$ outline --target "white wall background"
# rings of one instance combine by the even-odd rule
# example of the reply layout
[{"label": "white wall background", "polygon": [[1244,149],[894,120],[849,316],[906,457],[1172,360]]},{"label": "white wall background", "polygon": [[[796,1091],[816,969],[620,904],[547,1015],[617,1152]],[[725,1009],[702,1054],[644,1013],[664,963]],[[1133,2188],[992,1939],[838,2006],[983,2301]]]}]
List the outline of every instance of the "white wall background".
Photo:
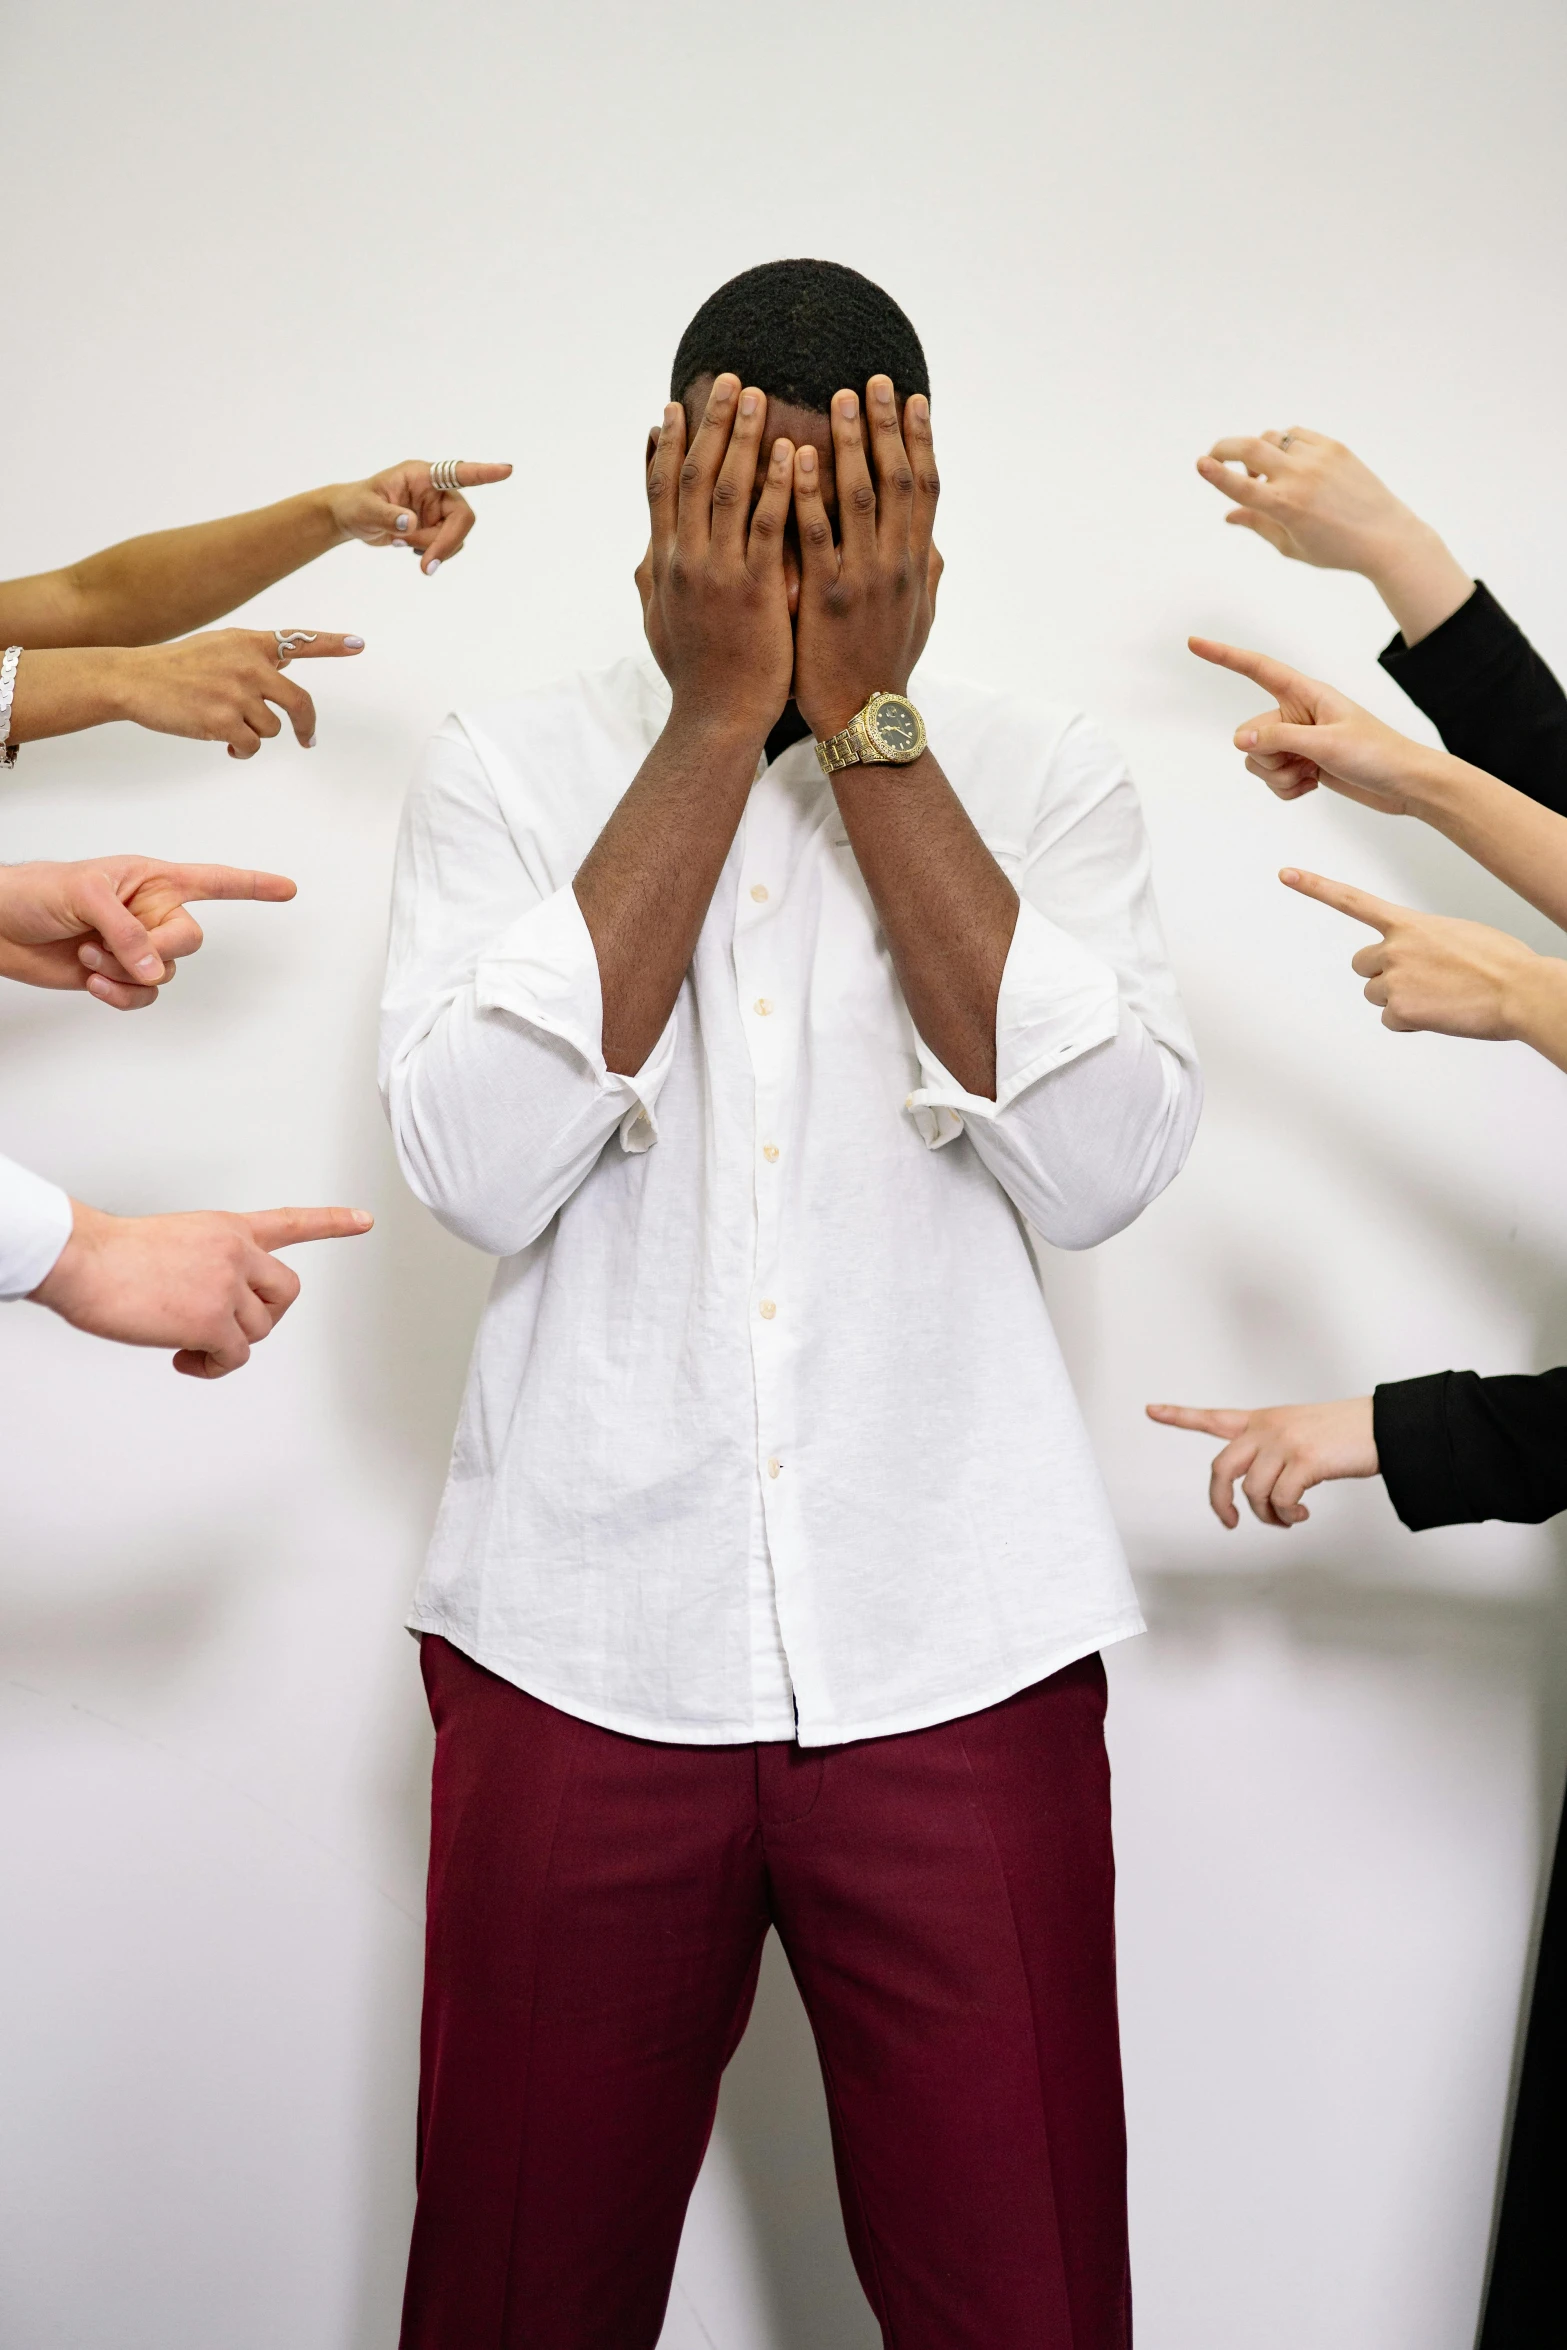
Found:
[{"label": "white wall background", "polygon": [[[1363,584],[1293,570],[1222,526],[1191,459],[1220,431],[1305,420],[1344,435],[1441,524],[1558,661],[1567,656],[1561,537],[1564,18],[1547,0],[928,4],[576,6],[58,0],[4,13],[6,486],[0,560],[12,572],[420,452],[513,457],[469,554],[429,585],[402,558],[346,549],[255,609],[256,622],[360,627],[370,651],[320,680],[320,749],[271,745],[253,765],[121,729],[31,750],[0,796],[0,855],[138,848],[276,865],[302,885],[289,909],[215,909],[206,952],[151,1017],[11,991],[0,1008],[0,1147],[118,1210],[343,1198],[377,1208],[373,1238],[305,1258],[306,1297],[242,1377],[205,1389],[19,1307],[0,1317],[0,2344],[20,2350],[390,2350],[409,2207],[427,1736],[402,1610],[432,1511],[486,1270],[401,1194],[372,1089],[372,1030],[390,846],[415,748],[451,702],[611,657],[635,641],[641,445],[680,325],[714,283],[760,257],[824,252],[881,277],[920,323],[934,372],[949,567],[934,662],[1082,701],[1133,751],[1157,841],[1167,922],[1209,1069],[1210,1110],[1189,1172],[1133,1233],[1048,1275],[1134,1555],[1153,1630],[1112,1660],[1139,2332],[1153,2350],[1465,2350],[1474,2322],[1540,1854],[1561,1779],[1567,1648],[1556,1536],[1496,1529],[1405,1536],[1376,1485],[1327,1493],[1304,1532],[1223,1534],[1204,1510],[1206,1446],[1145,1425],[1142,1402],[1332,1395],[1443,1364],[1540,1367],[1567,1353],[1567,1088],[1521,1050],[1386,1036],[1345,968],[1358,936],[1272,881],[1285,858],[1554,938],[1436,840],[1322,799],[1282,810],[1243,777],[1226,737],[1252,698],[1183,653],[1193,626],[1272,646],[1407,721],[1372,660],[1386,625]],[[808,2038],[777,1966],[729,2081],[666,2332],[670,2350],[853,2350],[873,2337],[841,2247]]]}]

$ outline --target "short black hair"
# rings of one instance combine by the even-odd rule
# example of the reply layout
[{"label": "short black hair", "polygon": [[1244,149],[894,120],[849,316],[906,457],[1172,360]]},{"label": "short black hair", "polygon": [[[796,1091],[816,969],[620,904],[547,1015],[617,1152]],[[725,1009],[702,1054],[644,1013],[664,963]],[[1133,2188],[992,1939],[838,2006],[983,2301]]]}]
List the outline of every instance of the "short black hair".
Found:
[{"label": "short black hair", "polygon": [[885,291],[853,269],[826,260],[792,259],[761,264],[731,279],[704,302],[681,337],[672,369],[671,398],[679,401],[699,378],[728,371],[781,402],[826,415],[834,393],[847,387],[861,393],[873,374],[890,375],[899,402],[930,389],[925,354],[911,321]]}]

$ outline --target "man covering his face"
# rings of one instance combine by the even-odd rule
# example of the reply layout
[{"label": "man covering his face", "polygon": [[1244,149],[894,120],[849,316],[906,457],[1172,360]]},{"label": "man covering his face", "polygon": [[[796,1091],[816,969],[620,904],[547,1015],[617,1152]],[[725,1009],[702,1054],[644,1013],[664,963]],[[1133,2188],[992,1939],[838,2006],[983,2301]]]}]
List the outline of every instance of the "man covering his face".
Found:
[{"label": "man covering his face", "polygon": [[499,1259],[413,1624],[437,1728],[417,2211],[404,2317],[404,2350],[653,2350],[723,2068],[742,2034],[769,1925],[783,1942],[821,2050],[850,2248],[887,2342],[906,2350],[1127,2350],[1130,2323],[1102,1647],[1141,1628],[1135,1595],[1041,1293],[1026,1227],[1057,1247],[1088,1248],[1127,1225],[1179,1170],[1198,1116],[1195,1063],[1160,937],[1135,790],[1117,753],[1073,712],[925,670],[939,571],[930,387],[919,337],[890,297],[845,267],[791,260],[747,271],[708,300],[684,334],[646,466],[651,538],[638,570],[647,658],[459,714],[436,735],[409,803],[398,865],[383,1052],[386,1103],[408,1182],[449,1228]]}]

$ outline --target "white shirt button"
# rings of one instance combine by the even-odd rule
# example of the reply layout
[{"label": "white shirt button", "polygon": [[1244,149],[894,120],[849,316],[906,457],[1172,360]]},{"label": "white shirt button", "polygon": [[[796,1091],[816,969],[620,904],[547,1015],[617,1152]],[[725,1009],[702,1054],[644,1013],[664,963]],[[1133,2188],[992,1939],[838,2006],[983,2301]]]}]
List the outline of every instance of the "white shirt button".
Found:
[{"label": "white shirt button", "polygon": [[777,1456],[768,1458],[767,1471],[769,1478],[776,1479],[781,1472],[782,1462]]},{"label": "white shirt button", "polygon": [[766,902],[769,897],[769,892],[766,886],[758,882],[751,887],[750,895],[754,902],[761,903]]},{"label": "white shirt button", "polygon": [[763,997],[757,999],[753,1007],[756,1014],[763,1017],[769,1016],[773,1008],[769,999]]},{"label": "white shirt button", "polygon": [[779,1147],[771,1143],[763,1144],[763,1158],[770,1163],[776,1162],[779,1157]]},{"label": "white shirt button", "polygon": [[765,1299],[760,1302],[759,1313],[763,1319],[770,1320],[775,1317],[777,1310],[775,1302],[770,1299]]}]

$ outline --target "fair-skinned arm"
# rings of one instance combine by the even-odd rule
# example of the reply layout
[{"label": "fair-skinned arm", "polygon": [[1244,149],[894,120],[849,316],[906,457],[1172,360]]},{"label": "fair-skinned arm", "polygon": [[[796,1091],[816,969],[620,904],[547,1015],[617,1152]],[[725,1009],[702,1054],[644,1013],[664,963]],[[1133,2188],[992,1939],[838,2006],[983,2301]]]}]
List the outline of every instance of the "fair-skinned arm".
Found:
[{"label": "fair-skinned arm", "polygon": [[185,865],[132,856],[112,856],[104,859],[0,866],[0,978],[48,989],[83,990],[118,1011],[145,1008],[174,975],[178,960],[201,947],[203,933],[188,908],[190,901],[243,900],[284,903],[296,894],[294,883],[281,875],[212,865]]},{"label": "fair-skinned arm", "polygon": [[1224,521],[1255,533],[1287,558],[1314,566],[1360,573],[1375,587],[1410,647],[1450,617],[1473,594],[1475,583],[1432,527],[1420,520],[1348,447],[1308,428],[1295,426],[1287,431],[1221,438],[1196,466],[1203,479],[1235,502]]},{"label": "fair-skinned arm", "polygon": [[718,376],[687,454],[684,409],[670,402],[647,471],[651,540],[637,572],[648,641],[673,693],[669,722],[575,876],[574,893],[598,960],[603,1011],[602,1048],[607,1069],[628,1076],[642,1067],[669,1019],[745,804],[767,734],[787,703],[794,655],[783,561],[794,452],[790,441],[777,439],[754,511],[749,507],[768,406],[765,395],[731,375]]},{"label": "fair-skinned arm", "polygon": [[[859,397],[850,389],[835,394],[831,412],[838,522],[836,541],[824,501],[817,452],[803,444],[794,455],[794,497],[801,551],[801,577],[796,634],[795,700],[818,740],[838,734],[876,691],[903,691],[930,632],[942,563],[932,538],[939,487],[927,399],[912,395],[900,419],[889,377],[870,378],[864,403],[871,444],[868,461]],[[997,997],[1018,917],[1018,895],[987,849],[930,748],[905,767],[851,766],[831,778],[846,831],[883,927],[910,1017],[943,1064],[972,1096],[995,1096]]]},{"label": "fair-skinned arm", "polygon": [[1381,937],[1352,956],[1351,969],[1365,980],[1365,1000],[1381,1009],[1383,1025],[1400,1033],[1433,1032],[1483,1041],[1523,1041],[1559,1067],[1567,1070],[1567,960],[1536,953],[1504,932],[1475,922],[1427,914],[1387,902],[1352,886],[1292,868],[1279,874],[1285,885],[1381,932]]},{"label": "fair-skinned arm", "polygon": [[1383,814],[1415,816],[1430,824],[1555,923],[1567,928],[1567,819],[1453,755],[1412,741],[1330,687],[1268,656],[1194,636],[1189,646],[1200,658],[1245,676],[1274,696],[1276,706],[1241,724],[1233,737],[1249,768],[1281,799],[1293,799],[1321,785]]},{"label": "fair-skinned arm", "polygon": [[212,1211],[142,1217],[117,1217],[72,1200],[72,1230],[51,1270],[29,1295],[81,1331],[129,1345],[174,1348],[173,1368],[186,1375],[214,1380],[246,1364],[252,1347],[268,1336],[299,1293],[299,1277],[272,1252],[304,1241],[353,1236],[369,1230],[373,1220],[366,1211],[343,1208],[286,1208],[243,1214]]},{"label": "fair-skinned arm", "polygon": [[[38,647],[146,646],[201,629],[336,546],[354,539],[373,546],[413,547],[427,576],[460,549],[475,519],[465,497],[433,488],[428,461],[409,460],[359,482],[329,485],[252,512],[125,541],[58,570],[0,584],[0,642]],[[506,479],[511,465],[476,463],[461,466],[458,477],[465,489]]]},{"label": "fair-skinned arm", "polygon": [[1346,1478],[1367,1478],[1379,1474],[1371,1395],[1325,1403],[1294,1405],[1246,1411],[1149,1404],[1146,1415],[1161,1424],[1223,1438],[1224,1446],[1211,1465],[1209,1497],[1213,1512],[1230,1531],[1240,1523],[1233,1490],[1239,1480],[1253,1513],[1263,1525],[1286,1529],[1310,1519],[1301,1495],[1317,1483]]}]

